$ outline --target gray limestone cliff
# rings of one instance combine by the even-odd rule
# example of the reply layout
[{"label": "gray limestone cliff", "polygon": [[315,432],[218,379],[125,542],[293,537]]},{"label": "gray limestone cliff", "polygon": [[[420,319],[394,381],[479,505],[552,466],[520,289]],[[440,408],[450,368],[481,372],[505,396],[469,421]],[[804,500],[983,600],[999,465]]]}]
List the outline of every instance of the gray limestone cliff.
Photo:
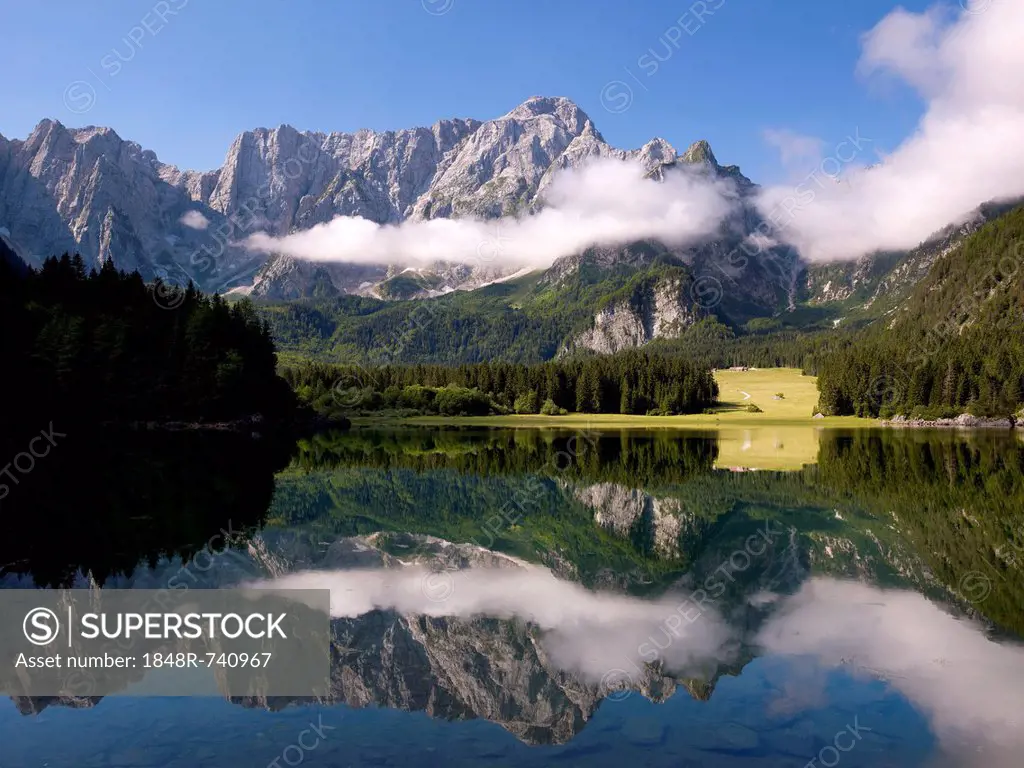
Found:
[{"label": "gray limestone cliff", "polygon": [[629,295],[613,300],[597,312],[590,327],[574,336],[562,350],[561,354],[570,354],[580,349],[600,353],[613,353],[626,349],[638,347],[656,339],[676,339],[698,319],[690,292],[690,281],[684,273],[673,273],[643,281],[633,289]]}]

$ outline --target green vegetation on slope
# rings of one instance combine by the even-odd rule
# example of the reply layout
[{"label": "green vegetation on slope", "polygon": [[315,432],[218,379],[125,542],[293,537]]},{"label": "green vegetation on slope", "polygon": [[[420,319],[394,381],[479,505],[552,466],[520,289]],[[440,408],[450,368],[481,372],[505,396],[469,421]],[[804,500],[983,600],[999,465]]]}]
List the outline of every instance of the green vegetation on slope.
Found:
[{"label": "green vegetation on slope", "polygon": [[1024,208],[1019,208],[989,223],[935,263],[926,279],[919,283],[908,300],[896,313],[822,358],[819,365],[820,409],[825,413],[884,417],[899,413],[927,417],[955,415],[964,412],[1005,417],[1015,414],[1024,400],[1024,234]]},{"label": "green vegetation on slope", "polygon": [[263,305],[262,310],[270,322],[277,342],[284,351],[327,361],[368,364],[441,363],[454,364],[498,360],[533,364],[553,358],[571,336],[589,327],[597,310],[617,301],[641,302],[651,286],[660,280],[676,279],[685,287],[690,281],[688,270],[677,264],[660,261],[641,271],[624,265],[604,270],[585,265],[555,285],[540,282],[538,273],[468,292],[458,291],[437,298],[388,302],[354,296]]}]

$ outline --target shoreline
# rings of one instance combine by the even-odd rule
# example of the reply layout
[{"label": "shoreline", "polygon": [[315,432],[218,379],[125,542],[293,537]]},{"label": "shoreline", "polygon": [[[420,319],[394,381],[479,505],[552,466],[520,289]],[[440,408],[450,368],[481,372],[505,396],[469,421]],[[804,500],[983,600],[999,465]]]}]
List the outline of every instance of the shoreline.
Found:
[{"label": "shoreline", "polygon": [[695,431],[729,429],[748,430],[790,428],[841,429],[913,429],[1009,431],[1024,430],[1024,421],[1016,422],[1009,418],[990,418],[965,415],[955,418],[928,420],[897,418],[888,420],[846,416],[791,418],[728,411],[721,414],[691,414],[671,416],[651,416],[608,414],[572,414],[552,416],[518,414],[477,416],[398,415],[372,414],[351,416],[353,428],[387,426],[512,428],[535,429],[626,429]]},{"label": "shoreline", "polygon": [[380,415],[352,416],[353,426],[397,425],[422,426],[465,426],[531,428],[560,428],[577,429],[581,427],[692,430],[730,428],[750,429],[787,427],[832,428],[872,428],[880,426],[878,420],[855,417],[829,417],[825,419],[772,417],[765,414],[751,414],[740,412],[725,412],[721,414],[691,414],[672,416],[650,416],[611,414],[569,414],[560,416],[522,415],[460,416],[456,417],[427,415],[419,416],[396,416]]},{"label": "shoreline", "polygon": [[285,421],[273,421],[265,419],[261,414],[254,414],[247,417],[226,421],[171,421],[141,420],[123,423],[113,422],[106,422],[100,425],[106,428],[126,428],[134,431],[191,432],[228,432],[238,434],[248,433],[255,438],[261,437],[263,432],[271,433],[287,431],[303,434],[332,429],[349,429],[352,424],[350,419],[329,419],[313,413],[308,418]]},{"label": "shoreline", "polygon": [[906,429],[930,428],[937,429],[1003,429],[1007,430],[1024,429],[1024,422],[1018,421],[1011,417],[979,417],[968,414],[962,414],[954,418],[942,418],[933,420],[917,419],[910,419],[905,416],[897,416],[888,420],[880,420],[879,425],[887,428]]}]

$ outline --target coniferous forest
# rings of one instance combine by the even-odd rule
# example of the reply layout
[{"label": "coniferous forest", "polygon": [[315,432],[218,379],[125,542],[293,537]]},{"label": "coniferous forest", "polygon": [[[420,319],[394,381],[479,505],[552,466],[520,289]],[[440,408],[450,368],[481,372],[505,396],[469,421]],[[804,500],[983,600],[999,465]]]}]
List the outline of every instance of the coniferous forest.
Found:
[{"label": "coniferous forest", "polygon": [[321,411],[344,410],[353,411],[399,410],[446,415],[484,415],[490,413],[510,413],[556,415],[568,412],[667,415],[699,412],[716,402],[719,390],[709,369],[680,356],[666,356],[643,351],[629,351],[614,355],[562,359],[532,365],[498,362],[454,366],[432,365],[390,366],[368,369],[357,366],[335,366],[313,363],[287,369],[282,373],[302,401]]},{"label": "coniferous forest", "polygon": [[276,373],[276,355],[268,327],[246,300],[230,307],[218,296],[204,296],[191,287],[180,291],[163,285],[147,286],[138,273],[118,272],[110,261],[88,274],[79,255],[48,259],[39,270],[26,269],[8,254],[0,262],[0,354],[3,360],[6,399],[4,422],[32,426],[60,417],[93,423],[122,424],[137,421],[229,421],[257,415],[274,422],[294,418],[295,400],[287,385]]}]

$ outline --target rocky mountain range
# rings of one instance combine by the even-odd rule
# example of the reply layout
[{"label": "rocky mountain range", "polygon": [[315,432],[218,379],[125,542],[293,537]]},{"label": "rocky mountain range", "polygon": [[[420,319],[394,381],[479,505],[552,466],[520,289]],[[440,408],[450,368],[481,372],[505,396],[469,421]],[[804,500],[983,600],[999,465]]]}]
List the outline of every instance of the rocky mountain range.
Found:
[{"label": "rocky mountain range", "polygon": [[[430,126],[396,131],[341,133],[301,132],[289,126],[242,132],[228,149],[223,166],[211,171],[182,170],[160,161],[154,153],[104,127],[69,128],[54,120],[43,120],[25,140],[0,138],[0,224],[22,259],[37,264],[49,254],[78,250],[92,266],[110,258],[123,269],[139,269],[146,278],[193,279],[203,288],[221,290],[256,282],[256,294],[281,299],[325,280],[339,292],[365,290],[390,276],[387,270],[343,265],[310,265],[245,251],[238,242],[259,230],[277,236],[306,229],[339,216],[360,216],[377,223],[459,216],[495,217],[535,209],[557,170],[579,166],[591,157],[632,158],[653,174],[678,161],[717,164],[706,143],[699,142],[682,154],[660,138],[629,152],[609,146],[588,116],[569,99],[534,97],[494,120],[448,119]],[[453,274],[435,288],[440,291],[472,283],[472,275]]]}]

